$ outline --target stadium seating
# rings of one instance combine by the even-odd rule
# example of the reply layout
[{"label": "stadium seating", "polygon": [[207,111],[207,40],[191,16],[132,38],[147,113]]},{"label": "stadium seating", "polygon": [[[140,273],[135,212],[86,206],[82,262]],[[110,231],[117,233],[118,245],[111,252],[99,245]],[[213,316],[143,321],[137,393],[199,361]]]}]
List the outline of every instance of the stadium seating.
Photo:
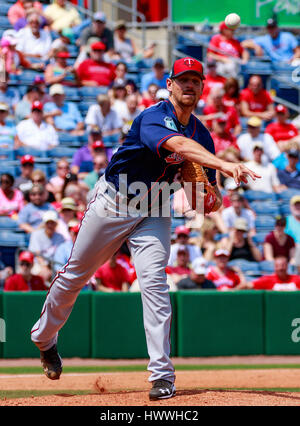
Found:
[{"label": "stadium seating", "polygon": [[258,201],[276,201],[277,198],[275,193],[267,193],[262,191],[248,190],[246,192],[245,190],[244,196],[249,202]]}]

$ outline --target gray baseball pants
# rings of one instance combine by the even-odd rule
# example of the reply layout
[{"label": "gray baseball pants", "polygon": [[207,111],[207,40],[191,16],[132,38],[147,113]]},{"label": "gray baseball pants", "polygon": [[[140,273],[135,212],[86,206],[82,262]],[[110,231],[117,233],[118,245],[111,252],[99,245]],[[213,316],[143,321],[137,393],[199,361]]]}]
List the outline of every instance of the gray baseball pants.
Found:
[{"label": "gray baseball pants", "polygon": [[[58,273],[50,288],[39,319],[32,329],[31,334],[31,339],[40,350],[44,351],[50,348],[57,342],[58,332],[67,320],[79,293],[82,288],[100,266],[104,263],[119,249],[123,242],[127,241],[131,252],[141,290],[143,309],[143,316],[149,359],[148,370],[152,372],[149,382],[159,379],[163,379],[174,382],[175,378],[173,365],[169,357],[170,353],[170,330],[172,313],[169,292],[165,270],[168,261],[170,248],[170,217],[117,217],[117,203],[106,192],[108,185],[104,178],[101,178],[95,188],[92,200],[89,205],[83,220],[69,260],[62,270]],[[124,202],[121,195],[118,200]]]}]

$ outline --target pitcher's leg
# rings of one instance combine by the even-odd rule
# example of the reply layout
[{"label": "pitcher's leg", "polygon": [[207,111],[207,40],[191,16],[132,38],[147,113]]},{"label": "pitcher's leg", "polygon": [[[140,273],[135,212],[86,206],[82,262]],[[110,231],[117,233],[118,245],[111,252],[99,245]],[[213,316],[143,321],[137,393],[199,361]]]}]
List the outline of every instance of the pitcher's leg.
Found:
[{"label": "pitcher's leg", "polygon": [[157,218],[147,217],[144,221],[140,223],[130,235],[128,240],[141,290],[143,309],[144,324],[146,336],[148,352],[150,359],[148,370],[152,372],[149,381],[161,379],[167,380],[171,382],[175,380],[174,368],[170,358],[170,332],[172,312],[169,291],[169,287],[166,281],[166,275],[165,270],[168,261],[170,248],[170,218]]},{"label": "pitcher's leg", "polygon": [[37,345],[40,350],[45,351],[50,348],[56,343],[58,331],[64,324],[68,318],[78,295],[82,288],[98,268],[113,255],[127,238],[130,228],[137,220],[133,218],[103,217],[106,214],[101,215],[101,208],[105,209],[105,201],[97,199],[91,203],[84,218],[72,251],[70,259],[66,266],[58,273],[51,286],[46,299],[40,318],[32,328],[31,337],[32,341]]}]

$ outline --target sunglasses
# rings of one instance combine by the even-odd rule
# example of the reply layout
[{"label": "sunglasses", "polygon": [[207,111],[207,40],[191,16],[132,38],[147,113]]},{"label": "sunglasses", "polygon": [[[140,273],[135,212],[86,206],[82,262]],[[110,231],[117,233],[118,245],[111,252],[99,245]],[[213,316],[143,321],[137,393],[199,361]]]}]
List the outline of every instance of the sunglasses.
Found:
[{"label": "sunglasses", "polygon": [[1,180],[1,184],[10,184],[10,181],[6,179],[2,179],[4,180]]},{"label": "sunglasses", "polygon": [[45,182],[45,179],[44,178],[41,178],[37,179],[33,179],[32,182],[35,183],[41,183]]},{"label": "sunglasses", "polygon": [[31,263],[25,261],[21,261],[20,264],[20,266],[26,266],[27,267],[31,266]]},{"label": "sunglasses", "polygon": [[43,194],[43,192],[33,192],[29,194],[35,196],[37,195],[42,196]]}]

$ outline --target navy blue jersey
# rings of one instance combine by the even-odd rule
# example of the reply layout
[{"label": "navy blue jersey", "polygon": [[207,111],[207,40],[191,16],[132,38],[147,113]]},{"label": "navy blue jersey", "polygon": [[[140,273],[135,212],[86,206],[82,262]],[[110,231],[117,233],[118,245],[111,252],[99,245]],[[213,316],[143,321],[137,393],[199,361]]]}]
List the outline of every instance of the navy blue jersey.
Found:
[{"label": "navy blue jersey", "polygon": [[[164,149],[161,145],[171,137],[182,135],[198,142],[213,154],[215,153],[214,144],[209,132],[201,122],[193,115],[191,115],[188,125],[184,126],[178,121],[175,110],[171,102],[168,100],[159,103],[143,111],[134,121],[124,143],[113,156],[106,169],[105,176],[107,181],[113,183],[116,189],[119,190],[119,174],[127,174],[127,187],[134,182],[144,182],[150,190],[155,183],[167,182],[172,183],[184,158],[174,152]],[[214,169],[205,168],[210,183],[214,185],[216,182],[216,173]]]}]

